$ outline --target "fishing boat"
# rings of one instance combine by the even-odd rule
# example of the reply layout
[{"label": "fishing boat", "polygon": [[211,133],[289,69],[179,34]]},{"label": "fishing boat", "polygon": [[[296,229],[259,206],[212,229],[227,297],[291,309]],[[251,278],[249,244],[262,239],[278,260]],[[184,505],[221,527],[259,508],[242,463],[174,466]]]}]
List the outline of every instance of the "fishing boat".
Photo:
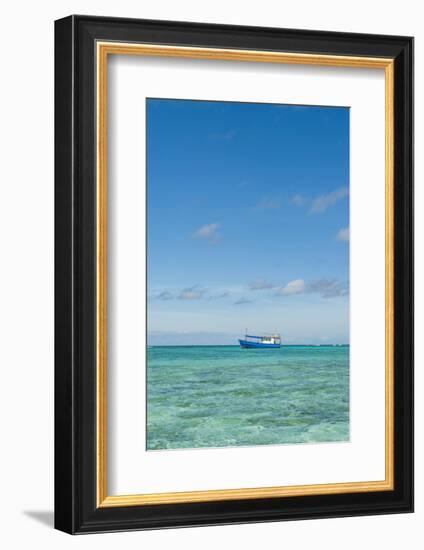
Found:
[{"label": "fishing boat", "polygon": [[239,339],[240,346],[243,348],[281,348],[281,339],[280,334],[266,335],[261,336],[251,335],[247,334],[247,330],[244,339]]}]

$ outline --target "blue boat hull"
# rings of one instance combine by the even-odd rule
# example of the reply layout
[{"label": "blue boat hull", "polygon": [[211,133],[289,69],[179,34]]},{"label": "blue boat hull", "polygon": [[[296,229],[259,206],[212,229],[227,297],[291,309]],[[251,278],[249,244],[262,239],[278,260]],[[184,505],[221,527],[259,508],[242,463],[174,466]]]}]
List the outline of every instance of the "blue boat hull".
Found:
[{"label": "blue boat hull", "polygon": [[254,342],[241,339],[239,339],[240,346],[243,348],[263,348],[261,349],[268,348],[279,348],[282,346],[279,344],[266,344],[259,342]]}]

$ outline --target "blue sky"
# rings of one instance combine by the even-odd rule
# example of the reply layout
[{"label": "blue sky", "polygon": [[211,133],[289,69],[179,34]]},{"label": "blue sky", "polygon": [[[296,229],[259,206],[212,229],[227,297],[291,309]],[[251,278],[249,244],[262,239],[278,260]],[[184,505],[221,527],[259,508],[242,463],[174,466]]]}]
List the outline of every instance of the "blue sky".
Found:
[{"label": "blue sky", "polygon": [[284,343],[348,343],[349,296],[349,108],[177,100],[147,99],[148,272],[148,335],[150,343],[158,345],[193,344],[234,344],[247,327],[251,333],[280,331]]}]

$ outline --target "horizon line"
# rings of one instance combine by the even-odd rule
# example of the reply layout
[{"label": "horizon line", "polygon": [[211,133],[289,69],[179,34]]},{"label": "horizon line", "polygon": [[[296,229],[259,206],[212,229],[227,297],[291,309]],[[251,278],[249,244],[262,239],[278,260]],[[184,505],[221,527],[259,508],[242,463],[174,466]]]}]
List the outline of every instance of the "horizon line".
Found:
[{"label": "horizon line", "polygon": [[[147,344],[147,347],[240,347],[239,344]],[[281,347],[343,347],[350,346],[350,343],[329,343],[315,344],[311,343],[305,344],[300,343],[298,344],[281,344]]]}]

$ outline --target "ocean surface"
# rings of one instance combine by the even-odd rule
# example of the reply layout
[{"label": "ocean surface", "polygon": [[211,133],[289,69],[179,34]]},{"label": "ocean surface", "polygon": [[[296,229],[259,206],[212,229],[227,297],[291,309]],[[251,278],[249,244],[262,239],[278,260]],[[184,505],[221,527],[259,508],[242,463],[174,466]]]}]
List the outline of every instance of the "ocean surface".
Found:
[{"label": "ocean surface", "polygon": [[147,391],[147,450],[306,443],[349,441],[349,346],[285,346],[275,350],[243,349],[237,346],[163,346],[148,348]]}]

